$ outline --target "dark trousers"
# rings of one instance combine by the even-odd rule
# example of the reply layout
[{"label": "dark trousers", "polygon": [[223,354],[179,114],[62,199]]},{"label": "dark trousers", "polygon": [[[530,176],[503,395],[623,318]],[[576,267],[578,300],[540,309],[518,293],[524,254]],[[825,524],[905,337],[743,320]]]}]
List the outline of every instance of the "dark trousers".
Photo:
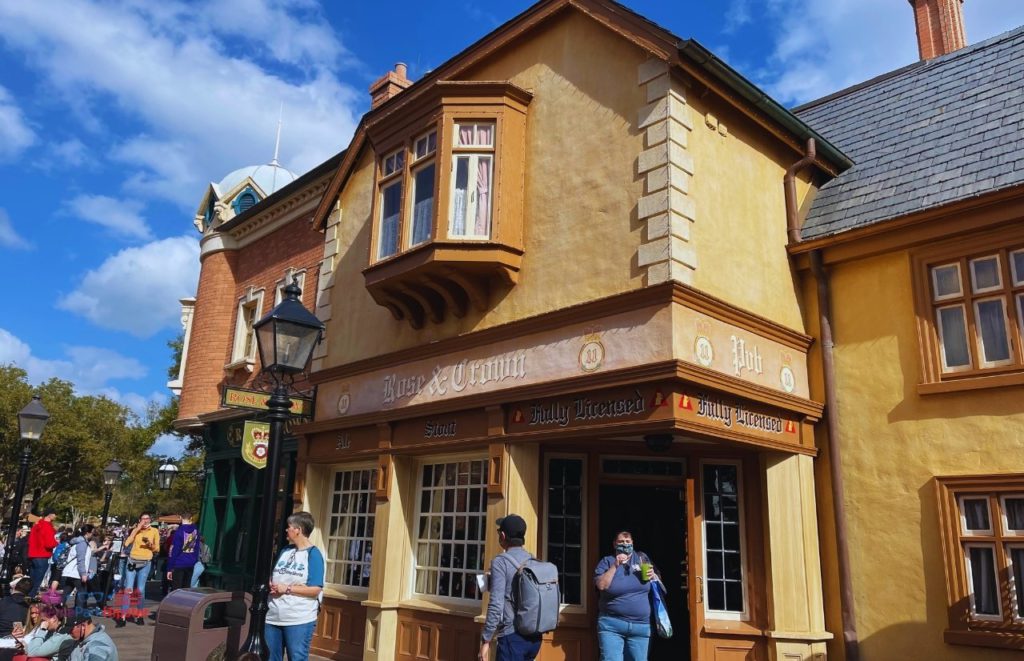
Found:
[{"label": "dark trousers", "polygon": [[536,659],[542,642],[540,636],[525,638],[514,631],[497,639],[497,661],[530,661]]},{"label": "dark trousers", "polygon": [[171,589],[174,590],[191,587],[192,576],[194,568],[192,567],[185,568],[180,568],[172,571],[171,585]]},{"label": "dark trousers", "polygon": [[74,602],[75,614],[84,614],[88,598],[88,593],[85,585],[79,578],[64,577],[63,582],[65,605],[66,608],[70,608],[71,604],[67,601],[74,590],[77,590]]},{"label": "dark trousers", "polygon": [[29,562],[29,570],[32,583],[32,588],[29,596],[35,596],[39,591],[44,577],[49,564],[49,557],[43,558],[32,558]]}]

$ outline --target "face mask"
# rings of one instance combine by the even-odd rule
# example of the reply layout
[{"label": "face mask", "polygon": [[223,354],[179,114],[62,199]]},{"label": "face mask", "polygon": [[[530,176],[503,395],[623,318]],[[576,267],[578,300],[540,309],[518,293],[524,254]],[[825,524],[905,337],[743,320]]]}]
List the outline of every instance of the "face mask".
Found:
[{"label": "face mask", "polygon": [[634,548],[632,544],[618,543],[615,548],[617,554],[624,554],[629,555],[633,553],[633,548]]}]

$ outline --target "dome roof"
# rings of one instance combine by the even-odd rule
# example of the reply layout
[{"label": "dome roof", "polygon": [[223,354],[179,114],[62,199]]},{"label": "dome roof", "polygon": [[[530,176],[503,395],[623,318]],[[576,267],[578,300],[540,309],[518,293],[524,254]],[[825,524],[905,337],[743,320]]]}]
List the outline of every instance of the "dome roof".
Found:
[{"label": "dome roof", "polygon": [[215,185],[219,197],[229,192],[247,177],[251,177],[254,182],[258,185],[264,194],[268,196],[297,179],[296,174],[274,163],[259,165],[249,166],[238,169],[225,176],[219,183]]}]

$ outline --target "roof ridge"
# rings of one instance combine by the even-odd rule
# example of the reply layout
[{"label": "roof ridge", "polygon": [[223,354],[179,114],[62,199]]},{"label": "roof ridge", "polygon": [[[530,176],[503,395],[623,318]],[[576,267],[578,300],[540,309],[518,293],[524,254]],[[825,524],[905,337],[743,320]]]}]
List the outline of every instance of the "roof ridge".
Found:
[{"label": "roof ridge", "polygon": [[834,92],[827,95],[792,108],[790,112],[797,114],[820,106],[919,69],[929,69],[949,61],[973,55],[1005,41],[1009,41],[1024,33],[1024,25],[1018,27],[957,50],[929,60],[920,60]]}]

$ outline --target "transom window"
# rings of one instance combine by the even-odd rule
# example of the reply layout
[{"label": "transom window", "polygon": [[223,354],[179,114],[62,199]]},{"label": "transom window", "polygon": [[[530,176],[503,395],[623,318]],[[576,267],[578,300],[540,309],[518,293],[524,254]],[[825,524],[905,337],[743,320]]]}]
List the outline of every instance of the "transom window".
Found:
[{"label": "transom window", "polygon": [[1020,342],[1024,319],[1024,247],[989,253],[931,265],[929,269],[932,314],[938,339],[941,372],[945,374],[971,373],[986,370],[1021,367]]},{"label": "transom window", "polygon": [[[953,606],[950,616],[951,629],[947,633],[947,642],[1018,647],[1024,642],[1024,503],[1024,475],[938,478],[939,500],[950,602]],[[957,631],[971,631],[973,635],[960,637]],[[985,639],[986,631],[995,634],[990,642]]]},{"label": "transom window", "polygon": [[704,533],[706,608],[709,618],[722,619],[742,619],[746,613],[745,605],[742,512],[740,488],[740,466],[730,463],[704,463],[702,467],[702,508]]},{"label": "transom window", "polygon": [[372,468],[351,470],[340,470],[335,472],[331,493],[330,510],[325,535],[327,554],[326,582],[340,585],[365,588],[369,586],[376,504],[375,494],[376,470]]},{"label": "transom window", "polygon": [[483,572],[486,519],[488,468],[486,459],[474,459],[422,465],[420,474],[415,536],[414,592],[418,594],[480,601],[481,595],[476,583],[476,574]]}]

